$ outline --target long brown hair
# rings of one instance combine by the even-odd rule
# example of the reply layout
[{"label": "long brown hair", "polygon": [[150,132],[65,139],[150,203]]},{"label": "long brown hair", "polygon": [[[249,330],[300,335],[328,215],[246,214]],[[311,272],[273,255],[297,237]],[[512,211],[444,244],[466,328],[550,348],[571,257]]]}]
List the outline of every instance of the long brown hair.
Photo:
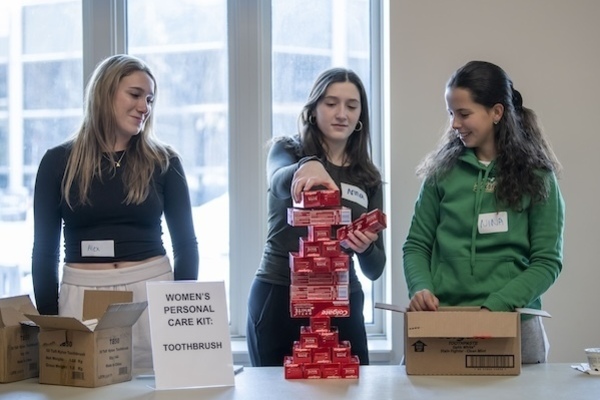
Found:
[{"label": "long brown hair", "polygon": [[300,131],[299,137],[302,155],[315,155],[326,161],[327,150],[324,146],[323,134],[316,123],[311,123],[310,118],[319,103],[324,97],[329,86],[334,83],[349,82],[355,85],[360,95],[361,111],[359,118],[359,124],[362,128],[353,132],[346,144],[345,150],[350,172],[369,187],[373,187],[382,183],[381,175],[371,158],[371,144],[368,99],[364,86],[360,78],[354,71],[343,68],[331,68],[321,73],[316,80],[310,92],[309,97],[299,117]]},{"label": "long brown hair", "polygon": [[[507,205],[518,209],[524,196],[530,196],[533,201],[543,201],[548,195],[548,185],[540,171],[560,172],[561,166],[549,143],[543,133],[534,111],[523,106],[523,100],[520,92],[513,87],[513,83],[504,70],[495,64],[483,61],[471,61],[460,68],[451,76],[446,85],[447,89],[460,88],[469,91],[474,102],[490,109],[496,104],[502,104],[505,110],[498,124],[494,126],[494,136],[496,151],[496,172],[497,184],[496,197]],[[417,175],[426,178],[441,176],[451,169],[466,148],[454,130],[450,126],[440,141],[438,148],[427,155],[417,169]]]},{"label": "long brown hair", "polygon": [[[141,60],[129,55],[114,55],[102,61],[95,69],[86,88],[84,104],[84,116],[81,124],[71,141],[71,152],[68,159],[62,183],[62,195],[70,209],[76,204],[84,205],[91,204],[89,193],[92,181],[96,178],[103,179],[101,162],[103,157],[114,158],[114,151],[116,124],[115,115],[113,107],[115,94],[121,79],[133,73],[139,71],[146,73],[154,82],[156,99],[156,81],[149,67]],[[157,165],[160,166],[162,173],[168,169],[169,159],[176,154],[171,147],[160,142],[155,136],[153,128],[153,110],[151,110],[139,134],[131,138],[126,151],[127,163],[123,175],[123,181],[127,194],[125,204],[140,204],[146,199],[150,191],[151,179]],[[76,199],[71,199],[71,190],[75,186],[77,190]],[[110,173],[114,174],[116,170],[115,162],[111,162]]]}]

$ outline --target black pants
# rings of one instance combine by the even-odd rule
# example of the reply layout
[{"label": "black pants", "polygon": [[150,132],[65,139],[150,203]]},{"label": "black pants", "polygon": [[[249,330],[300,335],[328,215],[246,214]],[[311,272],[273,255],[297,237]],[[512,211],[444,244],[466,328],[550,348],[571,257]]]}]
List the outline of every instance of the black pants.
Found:
[{"label": "black pants", "polygon": [[[283,366],[284,357],[293,355],[293,342],[299,340],[301,326],[309,326],[309,318],[290,318],[290,301],[289,286],[274,285],[262,282],[255,279],[250,290],[248,309],[247,332],[247,343],[251,362],[253,367],[268,366]],[[337,327],[339,332],[339,341],[348,340],[352,347],[351,353],[358,356],[362,365],[369,365],[369,359],[367,341],[363,312],[364,302],[364,294],[361,290],[350,295],[350,316],[345,318],[331,318],[331,325]]]}]

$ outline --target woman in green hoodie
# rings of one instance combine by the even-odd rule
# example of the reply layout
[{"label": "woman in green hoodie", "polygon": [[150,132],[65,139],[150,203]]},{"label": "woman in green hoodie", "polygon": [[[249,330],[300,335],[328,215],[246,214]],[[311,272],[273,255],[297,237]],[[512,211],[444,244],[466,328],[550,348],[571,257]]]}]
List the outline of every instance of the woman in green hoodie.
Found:
[{"label": "woman in green hoodie", "polygon": [[[471,61],[456,71],[447,82],[445,96],[450,119],[449,128],[436,150],[427,155],[416,171],[423,181],[406,241],[403,246],[405,275],[411,300],[408,309],[412,311],[435,311],[440,306],[479,306],[484,311],[510,311],[522,307],[541,309],[541,295],[555,282],[562,268],[564,204],[556,179],[560,164],[543,134],[533,111],[523,106],[523,99],[503,69],[489,62]],[[540,317],[522,317],[522,363],[546,362],[549,347]]]}]

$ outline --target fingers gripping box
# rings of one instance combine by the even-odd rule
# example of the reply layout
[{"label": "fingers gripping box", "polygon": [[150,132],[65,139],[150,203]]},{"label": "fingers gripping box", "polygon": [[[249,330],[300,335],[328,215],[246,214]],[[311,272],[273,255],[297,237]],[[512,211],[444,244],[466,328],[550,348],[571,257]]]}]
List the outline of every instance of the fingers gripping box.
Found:
[{"label": "fingers gripping box", "polygon": [[39,382],[45,384],[85,387],[97,387],[131,380],[132,358],[132,327],[147,306],[147,302],[132,303],[132,292],[96,291],[85,291],[83,320],[71,317],[31,315],[26,315],[40,327],[39,338],[39,360],[40,365]]},{"label": "fingers gripping box", "polygon": [[38,314],[28,295],[13,297],[0,299],[0,383],[14,382],[38,376],[38,333],[39,329],[35,326],[27,325],[25,314]]}]

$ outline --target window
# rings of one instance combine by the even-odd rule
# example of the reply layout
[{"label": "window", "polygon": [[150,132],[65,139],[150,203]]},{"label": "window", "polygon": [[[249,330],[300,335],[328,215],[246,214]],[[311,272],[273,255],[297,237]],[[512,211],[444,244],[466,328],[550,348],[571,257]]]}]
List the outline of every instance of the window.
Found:
[{"label": "window", "polygon": [[[370,112],[374,114],[379,103],[378,56],[378,25],[379,2],[366,0],[127,0],[16,0],[0,3],[0,242],[7,251],[0,252],[0,296],[32,292],[30,271],[33,232],[31,199],[37,166],[45,151],[68,138],[81,120],[84,77],[88,77],[97,63],[108,55],[125,51],[144,59],[155,72],[158,83],[156,126],[160,139],[174,146],[182,157],[190,189],[201,258],[200,280],[225,280],[229,298],[231,332],[233,336],[244,336],[248,288],[260,261],[266,230],[266,182],[265,175],[266,143],[273,135],[296,134],[298,114],[318,73],[332,66],[347,66],[361,75],[370,97]],[[382,332],[380,317],[371,305],[382,298],[382,278],[374,283],[362,278],[367,300],[365,315],[371,333]],[[381,166],[379,138],[374,137],[375,162]],[[372,115],[373,133],[379,132],[376,115]],[[170,238],[165,234],[165,247],[170,251]]]},{"label": "window", "polygon": [[0,6],[0,241],[3,249],[0,253],[0,296],[28,293],[33,297],[31,275],[31,253],[33,237],[32,199],[35,176],[39,162],[47,149],[61,143],[73,132],[80,120],[82,112],[81,103],[83,88],[82,47],[82,9],[80,0],[31,0],[4,2]]},{"label": "window", "polygon": [[[272,132],[274,136],[294,134],[298,132],[298,115],[304,104],[315,79],[325,69],[337,66],[353,69],[362,79],[369,97],[373,97],[371,81],[370,3],[366,0],[325,1],[321,0],[272,0]],[[367,324],[374,325],[374,302],[373,283],[361,273],[358,261],[355,260],[356,269],[365,293],[365,320]],[[308,25],[313,29],[305,29]]]},{"label": "window", "polygon": [[[229,143],[228,126],[227,23],[227,5],[225,0],[179,0],[175,2],[166,2],[162,0],[129,0],[127,18],[128,38],[128,53],[138,56],[149,64],[157,80],[156,131],[159,138],[173,146],[181,155],[191,195],[195,227],[199,244],[200,262],[199,279],[209,281],[224,280],[229,293],[229,251],[228,148]],[[165,234],[166,248],[171,251],[168,234]]]}]

